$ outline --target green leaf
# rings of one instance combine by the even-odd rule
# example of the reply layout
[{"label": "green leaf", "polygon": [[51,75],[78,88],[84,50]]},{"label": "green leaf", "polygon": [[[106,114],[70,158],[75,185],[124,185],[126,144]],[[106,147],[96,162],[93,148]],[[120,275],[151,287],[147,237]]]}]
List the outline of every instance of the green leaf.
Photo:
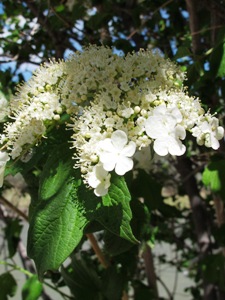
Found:
[{"label": "green leaf", "polygon": [[145,300],[156,299],[156,297],[154,293],[154,291],[153,291],[148,287],[142,283],[140,282],[136,282],[135,287],[135,300]]},{"label": "green leaf", "polygon": [[11,160],[7,163],[5,172],[5,176],[9,175],[15,175],[20,172],[20,173],[24,174],[23,175],[27,173],[33,168],[35,164],[36,166],[46,152],[46,148],[44,144],[43,144],[37,148],[33,148],[32,156],[30,160],[27,162],[22,162],[21,160],[17,160],[15,161]]},{"label": "green leaf", "polygon": [[210,57],[210,67],[211,65],[210,72],[216,77],[224,77],[225,75],[225,32],[222,28],[218,36],[218,40],[216,45],[213,50]]},{"label": "green leaf", "polygon": [[131,197],[129,192],[125,181],[123,177],[113,174],[111,178],[111,185],[108,194],[101,198],[95,196],[92,190],[87,189],[82,183],[77,190],[77,196],[79,200],[86,212],[87,219],[90,221],[96,221],[100,223],[103,227],[112,233],[129,241],[133,243],[138,243],[138,240],[134,236],[131,229],[130,222],[132,218],[132,213],[130,207],[130,203]]},{"label": "green leaf", "polygon": [[225,184],[224,186],[225,180],[225,160],[217,160],[219,161],[214,161],[209,164],[205,169],[203,173],[202,180],[204,184],[204,185],[209,186],[212,191],[215,192],[219,193],[220,195],[224,197],[225,195]]},{"label": "green leaf", "polygon": [[57,13],[58,13],[62,12],[65,8],[66,7],[62,4],[57,6],[56,5],[55,9]]},{"label": "green leaf", "polygon": [[27,280],[23,286],[22,291],[22,299],[25,300],[37,300],[41,294],[42,292],[42,285],[38,279],[36,275],[33,275]]},{"label": "green leaf", "polygon": [[144,171],[139,169],[138,174],[138,175],[135,180],[132,181],[131,190],[132,194],[136,196],[135,197],[139,198],[141,197],[145,199],[145,203],[149,210],[150,211],[157,209],[158,209],[162,206],[163,200],[162,202],[161,190],[162,188],[160,184],[152,177]]},{"label": "green leaf", "polygon": [[20,239],[20,235],[22,227],[22,226],[19,219],[8,219],[7,221],[7,225],[4,229],[5,233],[5,237],[7,241],[8,246],[9,256],[10,258],[13,257],[17,250],[18,243]]},{"label": "green leaf", "polygon": [[58,146],[52,151],[54,155],[50,156],[46,163],[41,176],[39,192],[39,199],[33,209],[30,219],[30,227],[28,233],[28,254],[35,262],[40,280],[47,270],[57,269],[70,254],[82,239],[86,225],[93,221],[97,221],[106,229],[117,235],[134,243],[137,243],[130,226],[132,215],[129,203],[130,199],[130,195],[124,179],[119,176],[112,176],[112,183],[108,193],[102,200],[94,195],[93,190],[89,189],[83,184],[78,170],[74,170],[73,165],[72,154],[67,145],[63,144]]},{"label": "green leaf", "polygon": [[132,214],[129,202],[130,202],[131,198],[130,194],[127,187],[126,183],[123,177],[115,175],[113,175],[111,181],[111,185],[108,194],[102,197],[102,204],[96,212],[96,217],[99,222],[108,230],[117,235],[133,243],[138,243],[138,240],[134,236],[131,229],[130,222],[132,218]]},{"label": "green leaf", "polygon": [[112,266],[110,267],[104,271],[104,273],[102,277],[102,291],[107,300],[121,300],[122,298],[123,288],[124,290],[125,276],[121,272],[116,266]]},{"label": "green leaf", "polygon": [[47,201],[41,201],[33,213],[28,234],[28,255],[35,261],[39,277],[42,278],[44,271],[57,269],[70,254],[79,243],[83,235],[83,231],[85,226],[88,222],[83,211],[83,208],[76,197],[77,181],[72,177],[70,177],[61,188],[59,192],[53,197]]},{"label": "green leaf", "polygon": [[17,286],[17,284],[13,276],[8,272],[5,273],[0,275],[0,300],[8,300],[8,296],[13,297],[15,294]]},{"label": "green leaf", "polygon": [[127,251],[134,246],[134,244],[108,231],[106,231],[104,237],[104,251],[112,256],[115,256]]},{"label": "green leaf", "polygon": [[83,235],[84,228],[88,222],[82,204],[77,197],[77,189],[81,182],[79,172],[74,173],[72,155],[67,145],[60,145],[53,150],[54,156],[49,157],[44,168],[40,181],[39,198],[38,203],[34,206],[30,220],[30,225],[28,233],[28,254],[35,262],[40,280],[47,270],[58,269],[61,264],[70,254],[79,243]]},{"label": "green leaf", "polygon": [[44,167],[44,169],[41,175],[40,182],[39,197],[43,200],[47,200],[58,193],[63,186],[64,186],[66,181],[72,172],[74,163],[72,159],[72,154],[69,148],[68,143],[66,143],[52,149],[51,154],[48,159]]},{"label": "green leaf", "polygon": [[[148,236],[149,237],[151,235],[149,226],[150,218],[149,212],[146,206],[138,200],[136,199],[130,202],[133,216],[131,221],[131,225],[132,231],[137,238],[138,240],[142,240],[144,236]],[[124,239],[117,235],[111,233],[110,231],[106,230],[104,236],[104,250],[111,255],[115,256],[127,251],[136,246],[134,243]]]},{"label": "green leaf", "polygon": [[174,57],[174,59],[177,59],[189,56],[193,56],[192,55],[189,49],[189,48],[182,46],[180,47],[179,47]]},{"label": "green leaf", "polygon": [[83,258],[78,258],[77,256],[73,256],[72,265],[66,268],[62,268],[61,271],[64,280],[71,291],[74,295],[76,299],[88,300],[92,299],[97,300],[102,300],[101,293],[101,282],[93,266],[87,264]]},{"label": "green leaf", "polygon": [[204,279],[205,277],[207,281],[211,283],[216,284],[224,291],[225,291],[225,280],[224,275],[225,259],[223,255],[224,254],[218,253],[220,254],[213,254],[209,255],[202,260],[200,264],[200,266],[204,275]]}]

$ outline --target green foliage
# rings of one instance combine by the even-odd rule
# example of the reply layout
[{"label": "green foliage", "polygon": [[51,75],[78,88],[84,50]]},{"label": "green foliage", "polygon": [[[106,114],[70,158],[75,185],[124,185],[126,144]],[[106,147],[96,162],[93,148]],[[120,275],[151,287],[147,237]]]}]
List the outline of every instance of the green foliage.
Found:
[{"label": "green foliage", "polygon": [[[77,198],[77,189],[80,184],[80,179],[72,177],[73,166],[71,158],[68,154],[59,157],[62,146],[54,152],[54,157],[50,157],[47,161],[43,171],[46,176],[41,177],[38,203],[32,213],[28,236],[28,255],[33,258],[37,266],[39,277],[43,278],[43,273],[50,269],[57,270],[62,262],[66,259],[81,240],[83,230],[88,221],[85,216],[82,205]],[[56,184],[56,189],[54,192],[54,184]],[[65,172],[67,177],[64,176]]]},{"label": "green foliage", "polygon": [[212,191],[217,193],[221,195],[224,200],[225,198],[225,188],[224,184],[225,180],[225,175],[224,171],[225,167],[225,160],[215,160],[217,161],[213,161],[210,163],[208,165],[205,169],[203,173],[203,177],[202,178],[203,182],[205,185],[210,187]]},{"label": "green foliage", "polygon": [[53,155],[48,158],[41,175],[40,180],[39,197],[32,210],[30,217],[30,225],[28,235],[28,255],[34,259],[40,279],[47,270],[56,270],[78,245],[82,239],[84,230],[87,224],[92,221],[98,221],[104,228],[117,235],[133,243],[137,243],[136,239],[133,235],[130,225],[132,214],[129,205],[130,195],[123,178],[116,176],[112,177],[112,184],[108,194],[102,198],[102,201],[86,188],[82,181],[78,170],[74,170],[71,152],[66,143],[53,148]]},{"label": "green foliage", "polygon": [[36,275],[34,275],[29,278],[28,279],[23,286],[22,291],[22,300],[35,300],[39,299],[40,296],[42,291],[42,285],[39,281]]},{"label": "green foliage", "polygon": [[7,272],[0,275],[0,292],[1,290],[0,296],[0,300],[8,300],[10,296],[11,297],[14,296],[17,287],[17,283],[13,276],[8,272]]},{"label": "green foliage", "polygon": [[[154,269],[158,277],[157,283],[164,281],[164,269],[173,266],[179,272],[187,271],[191,284],[185,288],[188,296],[196,300],[205,299],[204,290],[208,288],[216,292],[211,299],[215,300],[224,299],[224,257],[221,248],[225,246],[225,228],[223,216],[224,212],[220,203],[219,216],[211,202],[218,194],[225,201],[225,166],[223,141],[216,157],[206,148],[199,148],[188,135],[187,140],[189,167],[181,165],[183,157],[177,160],[171,159],[169,165],[162,162],[152,167],[149,174],[142,170],[137,170],[123,178],[112,174],[112,183],[108,194],[101,198],[95,196],[93,191],[84,185],[79,171],[73,168],[72,150],[67,142],[70,138],[72,130],[65,130],[65,124],[70,122],[68,115],[64,114],[56,127],[54,122],[48,127],[47,138],[33,148],[31,159],[26,162],[20,160],[7,162],[5,176],[22,173],[27,184],[20,193],[29,192],[32,198],[29,210],[28,256],[34,260],[38,276],[30,274],[23,286],[22,300],[33,300],[42,298],[46,277],[54,286],[57,293],[63,285],[69,287],[73,299],[120,300],[125,292],[132,290],[135,300],[155,299],[154,292],[147,283],[151,278],[145,271],[149,262],[141,258],[145,242],[158,245],[162,253],[156,253],[152,248]],[[24,70],[32,65],[32,69],[54,57],[60,60],[70,52],[91,44],[114,46],[115,52],[125,53],[148,48],[157,51],[176,62],[178,66],[187,72],[188,93],[199,97],[205,109],[217,112],[222,126],[224,124],[225,74],[224,1],[208,0],[208,6],[194,0],[196,6],[193,12],[199,28],[192,33],[192,20],[187,13],[188,9],[185,1],[141,1],[109,0],[41,1],[22,1],[2,0],[0,6],[1,55],[0,72],[0,90],[9,99],[15,92],[15,84],[29,78],[31,71]],[[0,211],[4,239],[0,248],[0,254],[14,263],[18,242],[20,240],[23,223],[12,214],[10,209],[1,202]],[[17,285],[13,274],[14,270],[25,271],[17,266],[9,264],[9,271],[0,274],[0,300],[7,300],[15,294]],[[97,233],[96,238],[109,264],[107,270],[102,267],[87,241],[86,233]],[[189,199],[199,199],[200,194],[211,200],[190,208]],[[162,196],[162,189],[171,184],[177,189],[167,196]],[[167,288],[171,294],[169,298],[179,299],[179,296],[169,283]],[[199,242],[201,236],[209,238],[209,245],[202,246]],[[162,250],[165,244],[172,248],[172,257]],[[14,185],[9,180],[2,190],[3,194]],[[202,206],[208,213],[200,220]],[[28,159],[30,154],[28,148],[22,159]],[[6,240],[8,251],[3,248]],[[172,285],[179,288],[180,282]],[[162,286],[158,284],[160,296]]]},{"label": "green foliage", "polygon": [[17,250],[18,243],[20,239],[20,236],[22,227],[21,223],[19,219],[9,219],[7,223],[7,225],[4,229],[5,234],[8,246],[9,257],[12,258],[15,254]]},{"label": "green foliage", "polygon": [[100,289],[101,283],[99,278],[96,272],[93,267],[87,265],[85,261],[81,259],[76,259],[78,258],[74,257],[72,262],[71,267],[70,267],[66,269],[62,269],[62,272],[63,278],[66,283],[75,297],[75,299],[82,299],[87,300],[91,298],[96,300],[101,299],[101,294]]},{"label": "green foliage", "polygon": [[74,255],[70,266],[62,269],[63,278],[66,283],[75,297],[75,299],[82,299],[86,300],[90,299],[101,300],[120,300],[122,296],[124,285],[124,275],[119,268],[112,266],[104,270],[101,270],[99,274],[96,271],[96,267],[91,264],[86,262],[84,258],[76,256]]}]

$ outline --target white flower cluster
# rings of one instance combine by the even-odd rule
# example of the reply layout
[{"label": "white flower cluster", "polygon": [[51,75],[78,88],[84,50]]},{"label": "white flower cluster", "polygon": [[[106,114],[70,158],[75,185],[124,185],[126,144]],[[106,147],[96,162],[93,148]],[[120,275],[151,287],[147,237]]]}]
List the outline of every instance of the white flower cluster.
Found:
[{"label": "white flower cluster", "polygon": [[133,168],[133,157],[152,143],[155,152],[160,156],[171,155],[183,155],[186,149],[182,141],[186,138],[186,131],[190,131],[197,140],[197,144],[218,149],[220,140],[225,132],[218,124],[218,119],[203,110],[198,99],[188,96],[182,85],[185,76],[176,65],[158,54],[147,51],[143,51],[122,56],[115,55],[110,48],[90,46],[82,52],[77,53],[65,62],[52,62],[49,67],[44,66],[37,71],[31,80],[23,86],[11,104],[13,123],[7,123],[1,139],[5,149],[14,160],[30,147],[38,142],[52,123],[58,121],[63,113],[67,113],[72,117],[69,126],[73,128],[72,142],[74,150],[75,166],[80,168],[85,183],[92,188],[97,196],[104,196],[108,191],[112,171],[121,176]]},{"label": "white flower cluster", "polygon": [[8,116],[9,110],[8,102],[3,93],[0,90],[0,122],[4,122],[6,117]]}]

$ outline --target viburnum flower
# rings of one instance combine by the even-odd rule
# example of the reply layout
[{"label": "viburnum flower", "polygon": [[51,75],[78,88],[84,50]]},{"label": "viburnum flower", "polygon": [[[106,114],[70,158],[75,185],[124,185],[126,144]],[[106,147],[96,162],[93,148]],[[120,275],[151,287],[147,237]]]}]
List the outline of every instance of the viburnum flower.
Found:
[{"label": "viburnum flower", "polygon": [[[116,55],[110,47],[92,45],[73,55],[66,61],[53,61],[40,67],[28,82],[18,88],[18,92],[11,100],[9,106],[8,121],[4,126],[0,139],[1,146],[8,154],[12,160],[23,159],[24,153],[28,153],[32,148],[40,143],[42,138],[46,138],[54,126],[60,126],[62,121],[67,119],[67,126],[73,129],[71,137],[72,146],[75,150],[73,155],[75,168],[80,168],[84,183],[93,188],[96,195],[101,196],[107,194],[110,184],[110,172],[114,170],[120,176],[133,169],[133,157],[143,154],[139,167],[147,167],[145,152],[152,143],[155,153],[160,156],[173,155],[183,155],[186,149],[182,142],[188,130],[197,139],[197,144],[218,149],[219,145],[218,140],[222,139],[224,132],[217,119],[209,113],[205,113],[198,98],[190,97],[182,83],[187,76],[180,67],[156,52],[142,50],[122,56]],[[2,163],[0,158],[0,172],[4,168],[7,157],[3,157]],[[0,108],[9,103],[0,100]]]},{"label": "viburnum flower", "polygon": [[4,178],[4,173],[6,164],[9,159],[10,159],[8,154],[6,153],[8,152],[0,151],[0,187],[2,187]]},{"label": "viburnum flower", "polygon": [[6,99],[3,93],[0,90],[0,122],[4,122],[7,115],[8,115],[9,111],[8,101]]},{"label": "viburnum flower", "polygon": [[224,134],[224,128],[220,126],[219,125],[218,119],[207,114],[205,120],[200,122],[197,126],[192,129],[192,135],[197,138],[197,143],[200,145],[204,145],[204,143],[206,147],[210,147],[216,150],[218,149],[220,145],[218,141],[219,140],[223,138]]},{"label": "viburnum flower", "polygon": [[149,116],[145,124],[145,129],[147,134],[150,138],[155,139],[153,147],[156,153],[161,156],[164,156],[168,154],[175,155],[179,156],[184,154],[186,148],[180,140],[185,138],[186,134],[185,130],[182,126],[177,123],[182,121],[182,116],[177,107],[169,111],[165,105],[160,105],[153,110],[152,116]]},{"label": "viburnum flower", "polygon": [[133,168],[133,161],[131,157],[134,155],[136,148],[136,144],[132,141],[128,142],[127,134],[121,130],[117,130],[113,132],[111,138],[107,138],[100,142],[100,147],[99,145],[100,151],[99,158],[103,165],[103,168],[107,171],[111,171],[115,168],[115,172],[119,175],[123,175],[127,172]]},{"label": "viburnum flower", "polygon": [[108,189],[110,185],[110,182],[111,174],[104,170],[102,164],[98,164],[94,166],[93,170],[89,175],[88,179],[88,183],[93,189],[94,187],[94,192],[96,196],[103,196],[107,194],[108,193]]}]

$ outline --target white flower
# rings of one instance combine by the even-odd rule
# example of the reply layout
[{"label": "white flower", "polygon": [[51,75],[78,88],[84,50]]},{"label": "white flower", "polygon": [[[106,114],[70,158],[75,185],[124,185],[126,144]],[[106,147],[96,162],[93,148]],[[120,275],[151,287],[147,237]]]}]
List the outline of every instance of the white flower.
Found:
[{"label": "white flower", "polygon": [[5,120],[5,118],[9,113],[8,101],[6,99],[3,93],[0,92],[0,122],[4,122]]},{"label": "white flower", "polygon": [[9,157],[7,153],[3,151],[0,151],[0,187],[2,187],[4,179],[4,173],[6,164],[9,159]]},{"label": "white flower", "polygon": [[103,165],[103,168],[107,171],[112,171],[115,167],[115,172],[119,175],[123,175],[127,172],[133,168],[133,160],[130,158],[134,155],[136,148],[135,142],[131,141],[127,144],[128,140],[127,136],[125,132],[121,130],[117,130],[113,132],[111,138],[107,138],[100,143],[100,151],[99,158]]},{"label": "white flower", "polygon": [[183,155],[186,149],[184,145],[181,143],[180,139],[184,139],[186,135],[185,129],[180,125],[176,123],[181,122],[182,118],[181,114],[177,108],[173,108],[172,110],[168,110],[165,105],[160,105],[153,110],[153,115],[149,117],[146,121],[145,125],[145,129],[147,134],[150,138],[155,139],[153,148],[158,155],[163,156],[167,155],[169,153],[172,155]]},{"label": "white flower", "polygon": [[205,144],[206,147],[211,147],[215,150],[216,150],[220,147],[218,140],[222,139],[224,135],[224,131],[223,127],[219,126],[219,122],[217,118],[213,117],[211,117],[208,113],[206,119],[204,118],[202,122],[200,122],[197,126],[192,129],[192,132],[193,136],[197,138],[197,142],[200,146],[201,145]]},{"label": "white flower", "polygon": [[102,164],[99,164],[94,166],[93,170],[89,175],[88,179],[88,183],[93,189],[94,187],[94,192],[96,196],[103,196],[107,194],[108,193],[108,189],[110,185],[110,182],[111,174],[104,170]]}]

